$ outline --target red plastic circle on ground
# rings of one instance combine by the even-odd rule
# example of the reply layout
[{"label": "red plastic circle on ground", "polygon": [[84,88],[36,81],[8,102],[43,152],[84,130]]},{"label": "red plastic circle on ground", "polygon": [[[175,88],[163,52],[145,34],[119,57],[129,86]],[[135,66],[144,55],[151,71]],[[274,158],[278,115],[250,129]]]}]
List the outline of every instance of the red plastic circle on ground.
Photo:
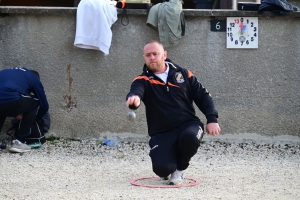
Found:
[{"label": "red plastic circle on ground", "polygon": [[147,179],[151,179],[160,178],[157,176],[149,176],[147,177],[137,178],[130,181],[131,184],[135,186],[138,186],[152,188],[175,188],[186,187],[190,187],[198,185],[200,182],[199,180],[192,178],[185,178],[185,180],[189,180],[193,181],[193,183],[178,185],[152,185],[140,184],[136,182],[138,181]]}]

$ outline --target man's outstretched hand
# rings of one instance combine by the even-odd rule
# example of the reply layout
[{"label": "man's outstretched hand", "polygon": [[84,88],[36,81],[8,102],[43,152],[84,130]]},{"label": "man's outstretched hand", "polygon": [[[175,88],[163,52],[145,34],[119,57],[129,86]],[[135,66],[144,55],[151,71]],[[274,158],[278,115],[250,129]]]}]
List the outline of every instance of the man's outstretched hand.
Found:
[{"label": "man's outstretched hand", "polygon": [[135,95],[131,96],[127,99],[126,104],[127,107],[132,106],[136,107],[136,108],[140,106],[140,100],[139,96]]}]

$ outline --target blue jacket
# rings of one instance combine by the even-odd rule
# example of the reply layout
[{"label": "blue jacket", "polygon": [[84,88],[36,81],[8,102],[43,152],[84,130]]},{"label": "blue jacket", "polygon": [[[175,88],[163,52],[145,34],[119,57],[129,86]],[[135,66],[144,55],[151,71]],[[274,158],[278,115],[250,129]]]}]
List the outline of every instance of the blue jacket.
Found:
[{"label": "blue jacket", "polygon": [[40,103],[40,107],[36,118],[41,119],[43,115],[45,115],[49,108],[49,106],[43,86],[38,76],[32,71],[25,68],[8,68],[0,71],[0,104],[5,104],[19,100],[21,95],[30,95],[31,91],[39,99]]}]

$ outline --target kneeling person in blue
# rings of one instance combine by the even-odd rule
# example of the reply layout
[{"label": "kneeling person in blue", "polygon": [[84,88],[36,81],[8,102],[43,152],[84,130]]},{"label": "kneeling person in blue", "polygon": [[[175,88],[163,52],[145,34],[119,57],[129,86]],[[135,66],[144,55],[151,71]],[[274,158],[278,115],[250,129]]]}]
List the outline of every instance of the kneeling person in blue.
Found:
[{"label": "kneeling person in blue", "polygon": [[[19,153],[30,151],[31,147],[25,144],[25,140],[30,132],[30,128],[35,121],[40,119],[48,112],[49,106],[43,86],[40,80],[38,72],[24,68],[8,68],[0,71],[0,132],[2,128],[6,117],[16,117],[22,114],[22,120],[18,130],[15,134],[15,140],[13,140],[12,145],[9,151]],[[33,93],[34,95],[30,94]]]},{"label": "kneeling person in blue", "polygon": [[192,72],[175,64],[167,58],[167,52],[159,41],[149,41],[144,48],[144,57],[145,63],[142,74],[136,77],[133,81],[129,92],[126,98],[126,105],[131,109],[138,109],[142,100],[146,109],[146,114],[148,129],[148,133],[150,137],[149,145],[151,149],[149,154],[152,162],[152,168],[155,174],[165,179],[169,179],[169,185],[178,185],[183,183],[184,177],[184,171],[188,168],[190,160],[197,152],[204,134],[204,125],[196,115],[193,103],[193,101],[206,117],[207,121],[206,132],[213,136],[218,135],[221,130],[217,121],[218,115],[211,96],[208,92],[195,77]]}]

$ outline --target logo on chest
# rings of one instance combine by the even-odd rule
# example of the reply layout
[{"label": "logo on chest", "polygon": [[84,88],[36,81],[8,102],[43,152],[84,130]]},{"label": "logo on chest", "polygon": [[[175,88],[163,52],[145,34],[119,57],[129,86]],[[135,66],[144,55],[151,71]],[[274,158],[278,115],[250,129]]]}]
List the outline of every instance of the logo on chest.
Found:
[{"label": "logo on chest", "polygon": [[183,76],[181,72],[177,72],[176,74],[175,72],[175,79],[177,83],[183,83],[185,81]]}]

